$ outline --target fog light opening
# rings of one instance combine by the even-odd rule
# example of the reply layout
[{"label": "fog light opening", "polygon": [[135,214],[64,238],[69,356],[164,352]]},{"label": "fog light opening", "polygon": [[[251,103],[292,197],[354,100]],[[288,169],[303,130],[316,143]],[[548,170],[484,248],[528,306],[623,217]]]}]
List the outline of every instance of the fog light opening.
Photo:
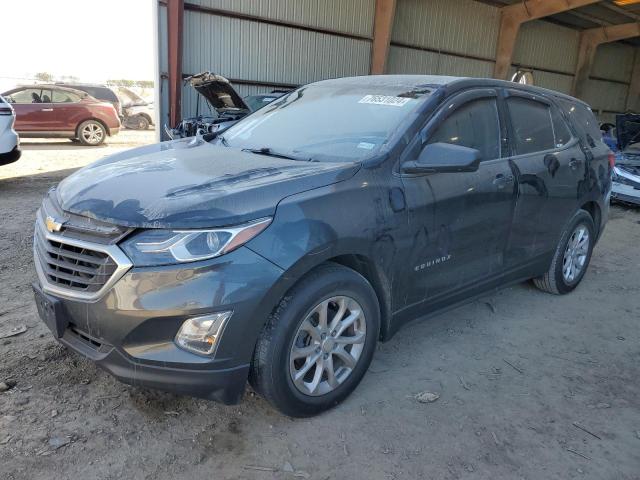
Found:
[{"label": "fog light opening", "polygon": [[204,316],[191,318],[187,319],[182,325],[176,335],[175,340],[176,345],[185,350],[202,355],[211,355],[215,354],[221,336],[227,321],[232,315],[231,311],[220,312]]}]

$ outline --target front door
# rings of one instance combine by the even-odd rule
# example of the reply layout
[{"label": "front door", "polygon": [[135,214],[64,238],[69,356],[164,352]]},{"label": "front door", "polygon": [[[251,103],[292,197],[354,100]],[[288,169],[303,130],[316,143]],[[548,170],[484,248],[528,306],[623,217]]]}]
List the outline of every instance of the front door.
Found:
[{"label": "front door", "polygon": [[428,122],[420,137],[409,147],[410,157],[404,157],[402,161],[413,160],[426,144],[442,142],[478,149],[481,154],[480,168],[475,172],[443,173],[402,176],[409,212],[407,235],[411,238],[408,258],[399,277],[405,282],[402,289],[405,293],[404,307],[410,307],[426,300],[430,303],[447,297],[500,273],[504,265],[503,257],[512,218],[514,199],[514,178],[508,162],[501,154],[506,134],[498,107],[497,92],[493,89],[476,89],[458,95],[448,100]]},{"label": "front door", "polygon": [[7,98],[14,108],[16,115],[15,129],[20,133],[51,131],[55,122],[53,106],[51,102],[51,90],[40,88],[27,88],[11,93]]}]

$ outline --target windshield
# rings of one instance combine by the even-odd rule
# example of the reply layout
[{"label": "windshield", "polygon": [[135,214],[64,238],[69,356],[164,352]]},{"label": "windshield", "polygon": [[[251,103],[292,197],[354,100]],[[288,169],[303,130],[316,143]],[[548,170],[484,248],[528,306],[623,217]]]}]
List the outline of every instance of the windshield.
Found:
[{"label": "windshield", "polygon": [[226,146],[254,150],[271,150],[297,158],[306,158],[314,160],[345,161],[358,161],[376,154],[400,125],[425,99],[427,95],[399,86],[335,85],[322,83],[303,87],[276,100],[234,125],[225,132],[222,141]]},{"label": "windshield", "polygon": [[245,102],[249,107],[251,111],[256,111],[270,103],[282,95],[278,94],[273,94],[271,95],[258,95],[248,96],[244,98]]}]

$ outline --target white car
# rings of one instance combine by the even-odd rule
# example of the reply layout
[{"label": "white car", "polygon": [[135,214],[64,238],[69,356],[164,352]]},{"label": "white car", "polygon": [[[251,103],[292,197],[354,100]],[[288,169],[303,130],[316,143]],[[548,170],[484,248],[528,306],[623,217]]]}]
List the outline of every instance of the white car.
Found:
[{"label": "white car", "polygon": [[15,117],[15,112],[11,105],[9,104],[0,96],[0,165],[5,165],[17,161],[21,155],[19,137],[17,133],[14,129]]},{"label": "white car", "polygon": [[118,87],[118,95],[122,109],[123,119],[123,125],[130,129],[145,130],[154,124],[154,120],[155,116],[153,103],[148,102],[136,93],[125,87]]}]

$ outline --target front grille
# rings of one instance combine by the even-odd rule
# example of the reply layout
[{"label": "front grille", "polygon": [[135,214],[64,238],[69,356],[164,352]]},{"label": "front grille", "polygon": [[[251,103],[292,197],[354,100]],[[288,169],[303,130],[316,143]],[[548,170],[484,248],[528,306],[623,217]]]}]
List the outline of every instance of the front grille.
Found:
[{"label": "front grille", "polygon": [[116,271],[118,267],[117,263],[106,253],[89,248],[85,246],[81,247],[68,243],[61,237],[59,241],[46,238],[40,225],[36,227],[34,247],[37,259],[40,263],[42,272],[49,283],[58,286],[75,291],[94,293],[102,289]]}]

